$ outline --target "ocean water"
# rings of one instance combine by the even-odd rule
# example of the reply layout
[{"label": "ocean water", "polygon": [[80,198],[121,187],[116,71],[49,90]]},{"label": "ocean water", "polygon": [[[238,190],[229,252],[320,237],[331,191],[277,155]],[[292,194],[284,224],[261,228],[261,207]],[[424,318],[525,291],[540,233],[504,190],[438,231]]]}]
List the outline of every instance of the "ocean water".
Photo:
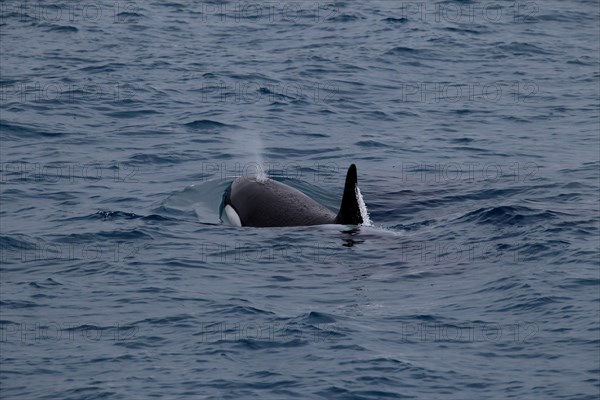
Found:
[{"label": "ocean water", "polygon": [[[3,1],[0,5],[0,166],[0,301],[0,398],[5,399],[292,399],[597,399],[600,393],[599,146],[599,6],[597,1],[403,2],[376,0],[367,2],[101,1]],[[357,164],[359,186],[372,222],[366,225],[269,228],[237,228],[220,222],[219,208],[223,192],[235,176],[263,173],[296,187],[335,211],[339,205],[345,173],[351,162]]]}]

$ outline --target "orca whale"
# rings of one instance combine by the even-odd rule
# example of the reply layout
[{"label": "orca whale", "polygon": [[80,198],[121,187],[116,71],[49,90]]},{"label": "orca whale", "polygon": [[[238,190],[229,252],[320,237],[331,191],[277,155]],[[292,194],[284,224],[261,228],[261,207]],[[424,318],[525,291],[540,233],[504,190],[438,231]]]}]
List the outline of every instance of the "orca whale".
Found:
[{"label": "orca whale", "polygon": [[337,214],[317,202],[298,190],[275,180],[240,177],[235,179],[224,194],[221,212],[221,217],[224,212],[231,223],[238,226],[259,227],[305,226],[325,224],[338,224],[357,225],[363,222],[358,200],[356,167],[353,163],[349,168],[346,176],[345,185],[340,208]]}]

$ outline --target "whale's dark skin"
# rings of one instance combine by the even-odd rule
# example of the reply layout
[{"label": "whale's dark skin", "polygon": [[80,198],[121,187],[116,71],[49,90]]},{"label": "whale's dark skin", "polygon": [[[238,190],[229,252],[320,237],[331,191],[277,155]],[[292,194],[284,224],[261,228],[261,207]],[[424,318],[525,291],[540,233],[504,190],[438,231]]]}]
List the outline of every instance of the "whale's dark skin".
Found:
[{"label": "whale's dark skin", "polygon": [[357,225],[363,222],[356,194],[357,176],[356,168],[353,163],[348,170],[340,211],[336,214],[298,190],[279,182],[270,179],[258,180],[254,178],[241,177],[234,180],[224,197],[224,205],[232,207],[239,217],[242,226],[259,227],[305,226],[325,224],[353,224]]}]

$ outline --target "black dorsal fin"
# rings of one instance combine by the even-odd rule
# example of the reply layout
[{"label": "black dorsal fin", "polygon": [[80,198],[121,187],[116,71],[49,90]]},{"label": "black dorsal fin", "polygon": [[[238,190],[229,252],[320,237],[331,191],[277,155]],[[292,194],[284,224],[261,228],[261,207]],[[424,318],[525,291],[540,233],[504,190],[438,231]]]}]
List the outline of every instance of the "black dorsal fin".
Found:
[{"label": "black dorsal fin", "polygon": [[347,173],[341,205],[336,219],[336,223],[341,224],[353,224],[357,225],[363,223],[363,222],[357,197],[357,193],[356,189],[357,185],[357,170],[355,164],[352,164],[349,168]]}]

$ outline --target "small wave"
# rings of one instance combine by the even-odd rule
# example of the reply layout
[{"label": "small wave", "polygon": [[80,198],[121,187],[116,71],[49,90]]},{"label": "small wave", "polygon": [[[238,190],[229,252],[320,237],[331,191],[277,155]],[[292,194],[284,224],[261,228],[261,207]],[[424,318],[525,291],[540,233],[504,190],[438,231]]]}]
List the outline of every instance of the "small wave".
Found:
[{"label": "small wave", "polygon": [[364,141],[359,141],[354,144],[361,147],[372,148],[377,147],[382,148],[389,147],[387,144],[380,142],[372,140],[362,140]]},{"label": "small wave", "polygon": [[10,249],[19,249],[26,250],[35,249],[38,243],[35,239],[23,234],[16,234],[14,235],[0,235],[0,246],[3,250]]},{"label": "small wave", "polygon": [[69,241],[76,242],[96,241],[100,239],[123,240],[129,239],[130,240],[144,239],[148,240],[152,240],[153,238],[150,234],[146,233],[141,230],[137,229],[130,230],[123,230],[105,231],[85,233],[71,234],[65,236],[65,240]]},{"label": "small wave", "polygon": [[[498,310],[499,311],[511,311],[515,312],[522,311],[531,311],[535,310],[540,311],[545,309],[548,305],[558,303],[562,303],[566,300],[570,300],[570,297],[552,296],[539,296],[524,301],[519,298],[519,301],[511,304],[505,307]],[[512,301],[509,297],[506,301]]]},{"label": "small wave", "polygon": [[399,18],[389,17],[382,20],[383,21],[392,24],[403,24],[409,21],[407,20],[409,19],[401,17],[402,18]]},{"label": "small wave", "polygon": [[[296,339],[290,333],[290,339],[285,341],[277,341],[261,339],[243,339],[235,341],[237,347],[239,347],[250,350],[256,350],[278,348],[284,348],[301,347],[307,345],[309,342],[300,338]],[[290,382],[285,382],[284,386],[288,387]]]},{"label": "small wave", "polygon": [[30,281],[29,286],[34,287],[40,289],[46,289],[51,288],[57,286],[62,286],[62,284],[56,281],[51,278],[47,278],[45,281],[41,282],[31,282]]},{"label": "small wave", "polygon": [[54,32],[71,33],[75,33],[79,31],[79,29],[73,26],[51,26],[50,28],[45,31],[48,32]]},{"label": "small wave", "polygon": [[119,22],[125,22],[129,19],[136,19],[145,18],[145,15],[135,12],[130,12],[124,11],[117,14],[116,13],[116,17],[118,17]]},{"label": "small wave", "polygon": [[139,219],[153,221],[170,221],[174,219],[165,217],[157,214],[144,215],[140,215],[130,212],[118,211],[104,211],[100,210],[95,213],[84,217],[75,217],[78,219],[97,219],[108,220],[131,219]]},{"label": "small wave", "polygon": [[394,231],[405,231],[407,232],[420,230],[422,228],[433,225],[438,221],[431,219],[428,220],[426,220],[412,223],[408,224],[400,224],[392,226],[391,226],[387,229]]},{"label": "small wave", "polygon": [[[518,259],[522,261],[535,261],[544,258],[550,260],[554,263],[560,262],[560,259],[554,259],[557,257],[566,257],[566,251],[569,247],[569,242],[561,240],[549,240],[542,243],[524,243],[516,249],[515,254],[518,255]],[[574,260],[570,258],[566,258],[565,263],[573,262]]]},{"label": "small wave", "polygon": [[29,308],[36,307],[40,306],[36,303],[31,301],[20,301],[2,300],[4,301],[0,301],[0,307],[1,307],[5,309],[16,309]]},{"label": "small wave", "polygon": [[176,315],[164,317],[147,318],[139,321],[137,321],[131,324],[132,327],[136,327],[141,324],[146,324],[162,326],[161,325],[173,326],[184,325],[191,326],[185,322],[191,322],[195,320],[195,318],[188,314],[179,314],[181,315]]},{"label": "small wave", "polygon": [[552,54],[551,52],[532,44],[521,42],[512,42],[509,44],[505,44],[498,46],[498,48],[514,55],[525,55],[540,54],[545,55]]},{"label": "small wave", "polygon": [[35,137],[39,136],[46,137],[58,137],[67,135],[66,133],[58,131],[53,131],[39,130],[38,128],[31,126],[31,127],[13,123],[8,122],[5,120],[0,122],[0,130],[4,134],[8,133],[10,134],[14,134],[15,137],[20,139],[24,137]]},{"label": "small wave", "polygon": [[80,325],[74,326],[70,326],[66,328],[63,329],[63,331],[68,332],[83,332],[84,334],[90,332],[94,332],[94,334],[98,334],[96,333],[100,331],[105,331],[114,330],[114,325],[104,326],[97,325],[91,324],[82,324]]},{"label": "small wave", "polygon": [[556,213],[548,210],[542,211],[535,210],[524,206],[498,206],[500,207],[482,208],[464,215],[461,219],[470,222],[474,222],[482,224],[509,225],[526,225],[548,221],[556,217]]},{"label": "small wave", "polygon": [[146,154],[138,153],[130,156],[130,162],[136,164],[144,165],[159,164],[176,164],[180,161],[177,157],[169,155],[168,156],[153,154]]},{"label": "small wave", "polygon": [[[123,347],[129,349],[135,350],[156,348],[161,346],[165,344],[166,339],[162,337],[158,336],[135,336],[135,340],[126,340],[122,339],[114,342],[115,346]],[[134,332],[137,333],[137,331]]]},{"label": "small wave", "polygon": [[406,64],[424,68],[427,66],[423,64],[413,59],[428,60],[439,59],[440,55],[434,50],[428,49],[416,48],[404,46],[397,46],[392,48],[384,53],[385,55],[394,56],[399,56],[403,59],[412,59],[410,63],[405,62]]},{"label": "small wave", "polygon": [[342,150],[338,147],[324,147],[320,149],[303,149],[284,147],[267,147],[265,150],[269,152],[268,155],[272,158],[281,157],[282,154],[285,154],[287,158],[294,157],[298,157],[311,155],[324,154],[329,154]]},{"label": "small wave", "polygon": [[445,30],[451,32],[461,33],[466,34],[480,34],[483,32],[474,29],[470,29],[453,27],[446,27]]},{"label": "small wave", "polygon": [[470,138],[462,137],[464,138],[458,138],[452,139],[451,138],[450,143],[459,144],[468,144],[473,142],[474,140]]},{"label": "small wave", "polygon": [[596,287],[600,287],[600,279],[596,278],[570,278],[564,283],[557,286],[563,289],[582,289],[582,287],[591,286]]},{"label": "small wave", "polygon": [[343,13],[329,18],[327,18],[327,21],[338,22],[349,22],[356,21],[360,19],[361,19],[365,18],[354,14]]},{"label": "small wave", "polygon": [[106,63],[108,64],[99,65],[87,66],[80,69],[80,71],[91,73],[102,73],[113,72],[119,69],[126,67],[128,65],[121,63]]},{"label": "small wave", "polygon": [[417,49],[402,46],[398,46],[393,48],[386,52],[386,54],[412,54],[417,53],[420,51]]},{"label": "small wave", "polygon": [[250,306],[241,306],[238,305],[229,307],[225,309],[220,309],[210,313],[222,315],[246,315],[244,316],[253,315],[275,315],[271,312],[254,307]]},{"label": "small wave", "polygon": [[144,109],[146,110],[139,110],[123,111],[113,112],[108,114],[108,116],[116,118],[136,118],[143,117],[147,115],[160,114],[158,111],[149,109]]},{"label": "small wave", "polygon": [[567,61],[567,64],[579,65],[586,66],[590,66],[595,65],[595,61],[589,57],[588,57],[583,56],[576,59]]},{"label": "small wave", "polygon": [[203,119],[201,120],[197,120],[183,124],[189,128],[196,129],[213,129],[218,128],[233,127],[233,125],[229,125],[220,122],[207,119]]},{"label": "small wave", "polygon": [[306,317],[306,322],[310,323],[311,324],[328,324],[335,323],[336,319],[332,315],[324,313],[312,311]]}]

